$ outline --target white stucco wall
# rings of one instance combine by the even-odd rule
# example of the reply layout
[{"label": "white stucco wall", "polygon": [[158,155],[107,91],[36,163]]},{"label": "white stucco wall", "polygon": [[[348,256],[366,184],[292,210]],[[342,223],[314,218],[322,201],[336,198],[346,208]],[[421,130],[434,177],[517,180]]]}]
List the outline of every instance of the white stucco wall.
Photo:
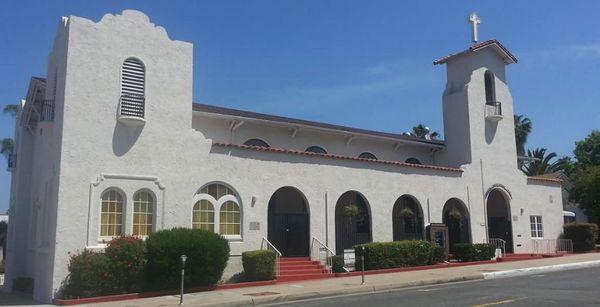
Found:
[{"label": "white stucco wall", "polygon": [[[486,50],[448,63],[449,86],[444,96],[444,116],[447,150],[433,154],[430,148],[414,145],[402,145],[396,150],[393,142],[358,137],[347,145],[346,136],[307,130],[299,131],[294,137],[288,128],[247,122],[231,133],[229,120],[192,111],[192,44],[170,39],[164,29],[153,24],[141,12],[125,11],[119,15],[106,15],[98,22],[71,16],[66,23],[63,36],[68,45],[59,48],[65,71],[57,100],[56,132],[52,139],[60,145],[56,165],[36,165],[51,173],[57,171],[56,200],[51,223],[51,248],[46,262],[49,272],[37,267],[35,299],[48,302],[58,291],[67,274],[68,252],[101,246],[98,228],[101,192],[113,187],[122,191],[126,198],[125,230],[131,232],[133,194],[140,189],[150,190],[156,197],[155,228],[190,227],[192,205],[200,187],[215,182],[225,183],[235,190],[240,200],[242,212],[242,238],[230,241],[231,257],[225,278],[241,270],[240,256],[243,251],[258,249],[263,237],[267,237],[267,215],[269,198],[281,187],[290,186],[300,191],[308,202],[310,217],[310,234],[335,249],[335,208],[338,198],[346,191],[358,191],[365,197],[370,209],[373,241],[392,241],[392,212],[395,201],[404,194],[412,195],[422,207],[425,224],[442,222],[442,206],[451,198],[460,199],[469,210],[473,242],[486,242],[485,192],[499,184],[509,193],[516,253],[529,251],[529,214],[543,214],[546,238],[557,238],[562,225],[560,185],[530,181],[517,169],[512,118],[512,100],[506,84],[504,65],[494,54]],[[121,64],[128,56],[140,59],[146,66],[146,124],[140,127],[127,126],[117,120]],[[367,150],[382,160],[402,161],[413,156],[428,164],[437,164],[463,169],[458,172],[367,162],[259,151],[211,145],[213,141],[238,144],[255,137],[267,141],[271,146],[302,151],[312,145],[318,145],[337,155],[356,157]],[[483,67],[491,67],[498,77],[497,96],[502,101],[505,118],[493,127],[485,120],[482,97]],[[42,192],[43,181],[32,181],[32,189]],[[250,230],[249,222],[260,222],[259,230]],[[28,154],[39,155],[43,153],[26,149]]]}]

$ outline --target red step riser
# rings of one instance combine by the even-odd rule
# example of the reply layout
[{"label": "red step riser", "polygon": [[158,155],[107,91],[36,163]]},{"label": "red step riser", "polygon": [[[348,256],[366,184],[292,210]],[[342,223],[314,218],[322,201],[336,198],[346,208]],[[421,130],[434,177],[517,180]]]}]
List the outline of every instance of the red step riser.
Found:
[{"label": "red step riser", "polygon": [[287,282],[296,281],[309,280],[316,279],[331,278],[335,276],[332,274],[311,274],[309,275],[299,275],[283,276],[279,276],[277,279],[278,282]]},{"label": "red step riser", "polygon": [[321,265],[323,264],[317,261],[312,261],[314,262],[292,262],[294,263],[288,262],[279,262],[280,266],[314,266]]},{"label": "red step riser", "polygon": [[294,261],[310,261],[310,258],[308,257],[281,257],[280,260],[281,262]]},{"label": "red step riser", "polygon": [[281,271],[279,276],[295,276],[309,274],[327,274],[327,270],[305,270],[307,271],[303,271],[289,272]]},{"label": "red step riser", "polygon": [[294,265],[292,266],[280,266],[280,269],[283,270],[297,270],[316,269],[324,269],[326,268],[322,265]]}]

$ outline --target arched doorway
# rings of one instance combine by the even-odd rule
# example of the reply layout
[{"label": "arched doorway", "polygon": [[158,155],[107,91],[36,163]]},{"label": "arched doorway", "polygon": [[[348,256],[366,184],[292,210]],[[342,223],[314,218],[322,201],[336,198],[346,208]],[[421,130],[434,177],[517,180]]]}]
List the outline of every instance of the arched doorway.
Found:
[{"label": "arched doorway", "polygon": [[290,187],[284,187],[277,190],[272,196],[269,202],[268,209],[268,240],[281,252],[283,256],[309,256],[309,239],[310,235],[309,218],[309,210],[307,202],[301,192],[294,188]]},{"label": "arched doorway", "polygon": [[414,197],[408,195],[404,195],[399,198],[396,201],[393,208],[393,241],[423,239],[423,215],[421,207]]},{"label": "arched doorway", "polygon": [[469,212],[463,202],[455,198],[452,198],[445,203],[443,210],[443,222],[448,228],[449,240],[449,244],[451,251],[453,245],[457,243],[470,243],[471,241],[470,223]]},{"label": "arched doorway", "polygon": [[493,189],[488,194],[486,203],[488,230],[488,238],[498,238],[503,240],[506,242],[505,247],[507,253],[511,253],[514,251],[513,246],[510,206],[508,199],[499,189]]},{"label": "arched doorway", "polygon": [[338,200],[336,204],[335,218],[336,230],[336,253],[342,253],[344,249],[352,248],[355,245],[371,242],[371,220],[369,208],[366,199],[359,193],[355,191],[347,191]]}]

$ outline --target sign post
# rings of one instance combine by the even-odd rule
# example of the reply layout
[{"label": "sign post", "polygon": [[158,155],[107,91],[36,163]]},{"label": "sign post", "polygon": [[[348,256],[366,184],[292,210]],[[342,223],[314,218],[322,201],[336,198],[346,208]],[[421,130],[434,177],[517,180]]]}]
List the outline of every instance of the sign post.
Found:
[{"label": "sign post", "polygon": [[365,283],[364,267],[364,263],[365,247],[363,244],[361,247],[361,259],[362,281],[361,285],[364,285]]},{"label": "sign post", "polygon": [[180,300],[179,305],[183,305],[184,286],[185,265],[187,258],[187,256],[185,255],[181,255],[180,260],[181,258],[181,281]]}]

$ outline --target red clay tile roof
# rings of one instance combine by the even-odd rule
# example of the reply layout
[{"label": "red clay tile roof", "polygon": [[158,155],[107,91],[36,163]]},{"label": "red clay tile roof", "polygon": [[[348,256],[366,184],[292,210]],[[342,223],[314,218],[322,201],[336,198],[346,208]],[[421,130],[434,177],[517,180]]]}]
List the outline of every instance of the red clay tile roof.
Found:
[{"label": "red clay tile roof", "polygon": [[536,181],[540,181],[557,183],[562,184],[564,180],[560,179],[561,174],[544,174],[542,175],[532,176],[528,177],[528,179]]},{"label": "red clay tile roof", "polygon": [[486,41],[472,45],[467,49],[458,53],[448,55],[438,59],[433,62],[434,65],[444,64],[449,60],[457,56],[477,51],[489,47],[495,47],[497,52],[503,57],[506,63],[511,64],[519,62],[516,57],[498,41],[495,39],[491,39]]},{"label": "red clay tile roof", "polygon": [[299,155],[322,157],[327,158],[347,160],[367,162],[407,167],[427,169],[450,172],[462,173],[464,171],[459,168],[444,167],[440,166],[412,164],[398,161],[376,160],[345,156],[330,154],[326,154],[293,150],[289,149],[276,148],[272,147],[264,147],[244,145],[225,143],[217,142],[213,142],[214,146],[226,147],[242,149],[246,149],[260,151],[279,153]]}]

